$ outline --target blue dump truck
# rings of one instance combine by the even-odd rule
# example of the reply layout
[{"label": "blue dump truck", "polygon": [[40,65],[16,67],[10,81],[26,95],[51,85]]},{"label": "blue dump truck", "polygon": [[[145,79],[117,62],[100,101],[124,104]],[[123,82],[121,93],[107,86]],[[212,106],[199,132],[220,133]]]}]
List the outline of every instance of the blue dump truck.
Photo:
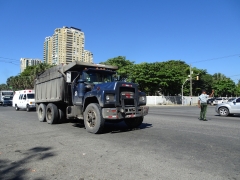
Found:
[{"label": "blue dump truck", "polygon": [[116,71],[118,67],[100,64],[93,64],[76,61],[68,64],[55,66],[38,75],[35,81],[35,97],[36,109],[39,121],[43,122],[46,121],[50,124],[62,123],[67,119],[80,119],[84,120],[84,124],[88,132],[97,134],[103,131],[105,122],[117,122],[124,121],[129,128],[137,128],[143,123],[144,116],[148,114],[149,107],[146,104],[146,94],[138,89],[138,85],[133,83],[117,81]]}]

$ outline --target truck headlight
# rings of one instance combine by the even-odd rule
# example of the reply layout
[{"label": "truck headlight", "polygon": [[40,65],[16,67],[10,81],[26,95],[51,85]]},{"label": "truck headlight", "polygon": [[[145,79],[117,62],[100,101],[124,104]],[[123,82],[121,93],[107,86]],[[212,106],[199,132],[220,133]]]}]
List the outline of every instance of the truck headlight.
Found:
[{"label": "truck headlight", "polygon": [[105,98],[107,102],[108,101],[114,101],[114,94],[106,94]]},{"label": "truck headlight", "polygon": [[146,96],[139,96],[139,103],[141,104],[146,103]]}]

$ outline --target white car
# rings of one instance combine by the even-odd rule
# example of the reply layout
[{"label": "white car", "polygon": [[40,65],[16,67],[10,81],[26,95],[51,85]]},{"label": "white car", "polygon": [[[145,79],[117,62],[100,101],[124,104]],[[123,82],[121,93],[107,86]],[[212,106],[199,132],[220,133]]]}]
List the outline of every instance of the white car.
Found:
[{"label": "white car", "polygon": [[240,97],[236,98],[234,100],[226,102],[226,103],[219,104],[215,107],[215,111],[221,116],[230,116],[236,114],[240,114]]},{"label": "white car", "polygon": [[36,109],[35,102],[35,94],[34,90],[23,90],[16,92],[13,99],[14,103],[13,106],[14,106],[16,111],[18,111],[20,109],[27,109],[25,110],[30,111],[32,109]]},{"label": "white car", "polygon": [[214,106],[215,105],[227,102],[227,99],[225,98],[218,97],[220,98],[216,98],[213,102]]}]

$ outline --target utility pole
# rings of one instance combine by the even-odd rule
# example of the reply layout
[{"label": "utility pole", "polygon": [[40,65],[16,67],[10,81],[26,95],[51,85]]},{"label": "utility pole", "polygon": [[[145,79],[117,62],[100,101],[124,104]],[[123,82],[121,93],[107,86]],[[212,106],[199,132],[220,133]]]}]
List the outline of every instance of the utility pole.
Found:
[{"label": "utility pole", "polygon": [[190,95],[192,98],[192,76],[191,63],[190,66]]}]

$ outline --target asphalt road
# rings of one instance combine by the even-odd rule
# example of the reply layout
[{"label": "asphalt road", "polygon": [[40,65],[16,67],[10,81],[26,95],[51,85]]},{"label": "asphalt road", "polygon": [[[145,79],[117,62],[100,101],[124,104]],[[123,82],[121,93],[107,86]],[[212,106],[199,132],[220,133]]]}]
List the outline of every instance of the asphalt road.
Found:
[{"label": "asphalt road", "polygon": [[0,107],[0,179],[16,179],[23,180],[27,179],[42,180],[56,179],[61,180],[65,180],[69,179],[74,180],[104,180],[121,180],[188,180],[236,180],[240,179],[240,116],[232,117],[221,117],[216,114],[213,107],[208,107],[207,118],[210,120],[205,122],[198,120],[199,114],[199,109],[195,106],[170,106],[150,107],[150,111],[140,128],[136,130],[129,130],[124,123],[112,124],[107,124],[103,134],[97,135],[88,133],[81,122],[74,121],[69,123],[54,125],[50,125],[45,122],[38,122],[36,112],[16,111],[11,107]]}]

